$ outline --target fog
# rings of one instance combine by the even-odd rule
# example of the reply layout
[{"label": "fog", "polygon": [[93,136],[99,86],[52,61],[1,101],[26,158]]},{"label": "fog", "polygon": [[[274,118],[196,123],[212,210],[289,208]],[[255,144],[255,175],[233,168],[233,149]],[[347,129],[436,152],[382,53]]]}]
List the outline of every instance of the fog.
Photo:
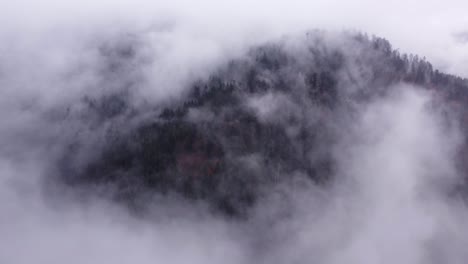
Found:
[{"label": "fog", "polygon": [[[217,46],[233,45],[275,35],[301,31],[313,28],[351,29],[360,30],[387,38],[397,47],[405,52],[415,53],[426,57],[441,70],[466,77],[468,54],[465,42],[461,41],[459,36],[468,30],[468,20],[464,14],[466,4],[463,0],[435,1],[404,1],[400,0],[387,3],[365,0],[341,1],[303,1],[299,0],[287,1],[218,1],[206,0],[194,2],[181,0],[171,1],[147,1],[143,0],[133,1],[59,1],[45,0],[41,2],[23,0],[2,3],[2,23],[1,28],[14,35],[25,32],[39,34],[44,30],[55,30],[60,29],[68,31],[77,26],[86,32],[92,31],[104,27],[107,32],[110,28],[120,26],[124,23],[146,27],[150,25],[174,25],[183,32],[183,37],[213,41]],[[56,32],[56,35],[63,35],[63,32]]]},{"label": "fog", "polygon": [[[88,144],[88,149],[98,149],[101,135],[97,129],[74,134],[87,117],[76,103],[84,96],[102,95],[129,88],[132,92],[132,103],[140,110],[151,104],[170,104],[182,96],[193,81],[209,79],[211,74],[231,60],[244,56],[252,46],[279,39],[286,35],[299,35],[310,29],[323,29],[331,31],[356,30],[385,37],[399,50],[424,56],[442,71],[468,78],[467,19],[463,12],[468,5],[462,1],[396,1],[385,3],[366,1],[256,1],[173,1],[34,1],[19,0],[0,4],[0,150],[0,263],[260,263],[412,263],[465,263],[468,230],[465,226],[468,215],[464,201],[454,192],[462,177],[454,160],[464,139],[457,112],[439,102],[437,95],[422,87],[402,83],[392,87],[390,92],[364,103],[355,102],[352,122],[333,123],[336,138],[330,152],[337,164],[332,185],[324,187],[300,180],[283,182],[257,203],[248,218],[241,221],[212,213],[205,203],[190,203],[178,196],[152,194],[146,199],[147,212],[139,215],[104,197],[71,193],[54,180],[54,163],[63,152],[63,145],[73,136]],[[288,97],[268,93],[262,97],[252,97],[244,104],[264,122],[283,124],[290,114],[300,111]],[[114,47],[126,44],[139,47],[131,60],[122,62],[105,53]],[[56,123],[63,108],[72,113],[67,121]],[[340,39],[331,37],[330,45],[343,45]],[[107,71],[108,65],[117,65],[115,71]],[[210,118],[200,112],[196,118]]]}]

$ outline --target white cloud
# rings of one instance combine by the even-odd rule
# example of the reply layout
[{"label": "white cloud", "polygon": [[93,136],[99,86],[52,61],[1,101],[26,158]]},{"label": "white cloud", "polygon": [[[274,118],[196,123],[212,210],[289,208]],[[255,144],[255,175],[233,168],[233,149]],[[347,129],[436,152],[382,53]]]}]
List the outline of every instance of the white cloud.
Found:
[{"label": "white cloud", "polygon": [[[65,202],[54,209],[44,199],[39,179],[46,173],[47,161],[53,154],[46,143],[56,140],[54,132],[46,133],[36,115],[49,105],[56,105],[80,96],[97,78],[92,71],[97,67],[92,46],[107,36],[111,38],[129,32],[140,32],[147,54],[156,61],[145,66],[143,71],[153,85],[144,95],[159,99],[178,95],[183,89],[184,84],[196,77],[204,77],[217,66],[241,53],[250,45],[285,34],[292,34],[315,28],[338,30],[357,29],[387,38],[403,52],[411,52],[426,57],[442,70],[468,77],[468,49],[459,34],[468,30],[467,4],[461,0],[435,1],[324,1],[246,1],[183,0],[163,1],[128,0],[112,1],[35,1],[19,0],[0,3],[0,119],[4,122],[0,126],[0,244],[0,263],[48,262],[53,263],[257,263],[259,259],[269,263],[317,260],[321,263],[425,263],[429,247],[434,247],[438,257],[456,263],[463,263],[466,228],[462,227],[466,216],[461,206],[442,200],[442,191],[432,183],[451,184],[454,167],[451,160],[459,136],[456,131],[440,126],[438,113],[426,109],[431,95],[410,91],[374,103],[364,111],[350,138],[343,138],[343,153],[338,155],[343,169],[340,173],[346,180],[330,192],[312,188],[292,193],[293,216],[287,221],[261,227],[270,214],[263,211],[283,209],[282,201],[274,205],[282,208],[258,209],[258,216],[244,226],[189,209],[182,213],[167,205],[168,215],[137,219],[102,201],[88,207]],[[266,119],[280,110],[267,107],[274,103],[291,106],[287,98],[268,96],[258,99],[264,108],[257,109]],[[21,142],[19,147],[14,147],[23,133],[35,133],[41,142]],[[268,247],[256,241],[270,238]],[[448,175],[448,181],[437,178]]]},{"label": "white cloud", "polygon": [[426,57],[440,69],[467,77],[467,68],[468,52],[466,47],[453,39],[453,34],[468,30],[468,19],[465,14],[466,2],[461,0],[437,1],[406,1],[400,0],[389,2],[366,0],[340,1],[336,0],[327,1],[323,0],[311,1],[294,0],[290,1],[249,1],[245,0],[235,1],[231,0],[219,1],[208,0],[194,1],[183,0],[163,1],[130,0],[110,1],[32,1],[23,0],[3,2],[1,28],[20,34],[26,29],[34,31],[76,25],[92,28],[98,25],[105,27],[114,26],[118,23],[128,23],[143,26],[151,23],[174,22],[187,32],[218,42],[237,42],[241,40],[250,40],[254,37],[269,36],[300,31],[312,28],[355,29],[361,30],[387,38],[398,48],[405,52],[415,53]]}]

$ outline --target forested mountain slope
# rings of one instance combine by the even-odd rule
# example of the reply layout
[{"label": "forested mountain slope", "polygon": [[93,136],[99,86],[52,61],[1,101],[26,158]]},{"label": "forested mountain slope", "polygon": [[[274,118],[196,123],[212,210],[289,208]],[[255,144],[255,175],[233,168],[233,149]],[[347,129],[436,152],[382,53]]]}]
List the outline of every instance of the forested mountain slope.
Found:
[{"label": "forested mountain slope", "polygon": [[[384,39],[357,33],[332,34],[318,31],[313,31],[303,36],[286,38],[252,48],[243,56],[232,60],[212,73],[208,79],[194,80],[178,98],[164,103],[135,105],[133,92],[140,83],[140,77],[133,67],[138,67],[141,59],[138,40],[132,38],[101,46],[100,53],[104,65],[102,72],[104,83],[113,88],[98,96],[87,96],[65,111],[65,119],[81,120],[56,163],[54,175],[67,186],[94,190],[98,193],[105,189],[112,189],[110,197],[134,207],[149,194],[180,195],[185,199],[206,202],[215,210],[232,215],[247,216],[251,207],[265,194],[279,184],[290,181],[308,181],[325,187],[333,183],[337,170],[335,156],[337,143],[354,124],[356,114],[362,106],[397,89],[404,89],[404,85],[413,85],[434,93],[438,103],[444,105],[448,111],[456,112],[461,124],[468,115],[468,80],[440,72],[424,59],[416,56],[403,54],[396,50]],[[461,170],[466,150],[466,145],[459,155]]]}]

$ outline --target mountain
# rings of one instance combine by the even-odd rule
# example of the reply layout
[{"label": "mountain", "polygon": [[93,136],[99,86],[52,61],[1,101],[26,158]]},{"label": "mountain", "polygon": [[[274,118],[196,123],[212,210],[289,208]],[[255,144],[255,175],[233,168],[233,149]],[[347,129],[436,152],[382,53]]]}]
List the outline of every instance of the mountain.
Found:
[{"label": "mountain", "polygon": [[[405,85],[415,86],[435,94],[438,102],[451,111],[459,112],[460,124],[468,114],[468,80],[440,72],[424,59],[417,56],[402,54],[385,39],[354,32],[335,34],[319,31],[312,31],[302,36],[285,38],[251,48],[245,55],[231,60],[204,79],[194,80],[178,98],[164,103],[147,103],[144,107],[133,104],[132,88],[139,85],[139,76],[129,68],[138,58],[139,49],[138,40],[126,40],[102,47],[100,51],[104,62],[103,75],[112,77],[112,89],[98,96],[86,96],[78,102],[81,110],[77,113],[67,110],[66,118],[80,118],[81,122],[75,129],[75,134],[87,135],[70,137],[54,170],[60,182],[72,189],[90,189],[99,194],[106,188],[105,194],[133,208],[138,208],[140,200],[152,194],[178,195],[185,199],[208,204],[214,211],[231,216],[248,217],[250,207],[278,185],[294,181],[311,183],[325,188],[333,183],[337,164],[333,152],[340,138],[353,123],[360,108],[375,99],[386,95]],[[467,147],[466,142],[459,155],[461,169]]]}]

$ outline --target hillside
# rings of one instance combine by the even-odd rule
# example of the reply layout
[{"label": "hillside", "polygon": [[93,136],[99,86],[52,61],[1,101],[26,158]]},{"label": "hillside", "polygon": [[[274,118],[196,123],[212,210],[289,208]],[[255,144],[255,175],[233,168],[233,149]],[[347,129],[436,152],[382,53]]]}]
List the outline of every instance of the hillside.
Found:
[{"label": "hillside", "polygon": [[[424,59],[414,55],[401,54],[387,40],[358,33],[332,34],[314,30],[302,36],[286,38],[252,48],[243,56],[231,61],[211,74],[208,79],[194,80],[179,98],[164,104],[147,104],[143,107],[133,104],[132,87],[138,86],[137,76],[127,66],[134,65],[139,53],[138,40],[124,40],[101,49],[104,66],[103,75],[120,77],[112,84],[117,88],[98,96],[86,96],[78,103],[81,107],[79,112],[67,111],[67,118],[73,119],[79,116],[82,121],[75,129],[77,134],[84,133],[99,143],[83,143],[84,137],[70,137],[62,156],[56,163],[55,173],[63,184],[77,189],[100,186],[112,186],[112,192],[103,194],[133,207],[138,207],[138,201],[148,194],[181,195],[185,199],[205,202],[215,210],[231,215],[249,216],[249,209],[263,196],[280,184],[293,181],[307,181],[325,188],[334,182],[337,166],[334,154],[337,143],[352,127],[361,108],[376,98],[385,96],[403,85],[412,85],[435,94],[438,102],[449,111],[457,111],[460,124],[468,114],[468,80],[440,72]],[[461,160],[467,148],[466,143],[459,156]]]}]

